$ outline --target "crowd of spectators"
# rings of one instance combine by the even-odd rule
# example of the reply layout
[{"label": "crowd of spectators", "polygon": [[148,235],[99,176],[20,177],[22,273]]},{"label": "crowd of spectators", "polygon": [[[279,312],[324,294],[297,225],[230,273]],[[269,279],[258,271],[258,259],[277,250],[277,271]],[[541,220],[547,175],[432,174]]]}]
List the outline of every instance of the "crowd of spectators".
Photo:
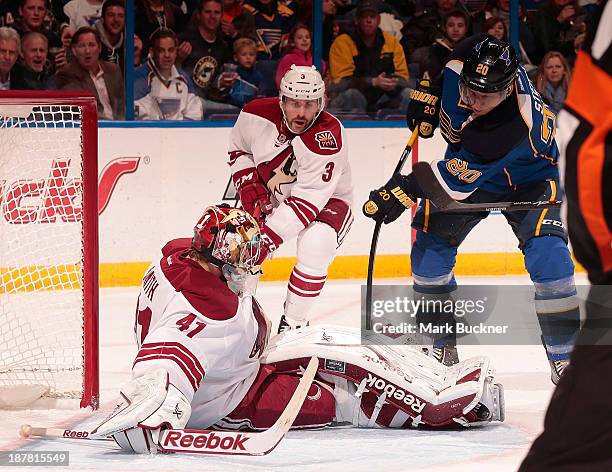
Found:
[{"label": "crowd of spectators", "polygon": [[[470,35],[484,32],[508,41],[510,0],[135,0],[135,38],[125,38],[125,0],[1,0],[0,5],[0,90],[43,90],[48,89],[85,90],[96,94],[101,119],[123,119],[125,115],[124,75],[127,67],[133,71],[134,113],[138,120],[224,119],[237,114],[244,105],[256,97],[276,96],[281,76],[292,65],[313,65],[313,2],[322,1],[322,73],[327,85],[327,107],[342,117],[362,119],[394,119],[400,117],[409,102],[409,90],[423,76],[436,83],[455,45]],[[582,44],[589,23],[604,2],[600,0],[519,0],[519,56],[543,98],[556,113],[564,100],[577,50]],[[125,40],[134,41],[134,64],[125,64]]]}]

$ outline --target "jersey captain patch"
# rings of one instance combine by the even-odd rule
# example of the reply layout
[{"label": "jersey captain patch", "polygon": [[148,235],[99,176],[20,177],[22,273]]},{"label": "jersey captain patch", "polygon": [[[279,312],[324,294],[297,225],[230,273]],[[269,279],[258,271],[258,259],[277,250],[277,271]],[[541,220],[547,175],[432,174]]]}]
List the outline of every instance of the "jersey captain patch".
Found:
[{"label": "jersey captain patch", "polygon": [[331,131],[326,130],[326,131],[317,132],[315,135],[315,139],[318,143],[320,149],[329,149],[334,150],[339,149],[335,137]]}]

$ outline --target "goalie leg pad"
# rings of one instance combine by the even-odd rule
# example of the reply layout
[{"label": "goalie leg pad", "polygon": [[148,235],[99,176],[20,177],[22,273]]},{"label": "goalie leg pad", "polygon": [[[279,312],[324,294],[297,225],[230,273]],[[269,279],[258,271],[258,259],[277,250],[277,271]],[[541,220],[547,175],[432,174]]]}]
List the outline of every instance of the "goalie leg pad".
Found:
[{"label": "goalie leg pad", "polygon": [[112,435],[119,446],[131,452],[153,452],[157,450],[157,444],[161,428],[183,428],[187,423],[191,414],[191,406],[189,400],[173,385],[169,383],[169,376],[166,370],[161,367],[147,372],[143,375],[130,381],[122,388],[121,393],[122,400],[108,417],[92,431],[92,438],[102,438]]},{"label": "goalie leg pad", "polygon": [[[334,384],[334,396],[336,400],[336,421],[369,427],[411,427],[426,426],[434,428],[460,424],[467,425],[503,419],[503,397],[500,388],[493,383],[494,372],[486,358],[478,357],[466,360],[449,367],[440,364],[424,354],[418,349],[406,346],[362,345],[359,330],[333,326],[313,326],[287,332],[273,340],[262,361],[274,365],[279,371],[291,369],[297,360],[307,358],[310,352],[317,352],[320,360],[319,377]],[[480,405],[484,405],[489,414],[485,415],[478,412],[485,411]]]},{"label": "goalie leg pad", "polygon": [[[216,428],[231,430],[262,431],[273,425],[284,410],[289,400],[292,396],[300,379],[298,372],[305,363],[298,359],[294,364],[295,369],[288,372],[277,372],[272,365],[262,365],[255,380],[247,393],[238,406],[228,415],[215,424]],[[333,385],[316,379],[311,386],[307,396],[293,424],[294,429],[320,428],[331,424],[334,414],[334,404]]]}]

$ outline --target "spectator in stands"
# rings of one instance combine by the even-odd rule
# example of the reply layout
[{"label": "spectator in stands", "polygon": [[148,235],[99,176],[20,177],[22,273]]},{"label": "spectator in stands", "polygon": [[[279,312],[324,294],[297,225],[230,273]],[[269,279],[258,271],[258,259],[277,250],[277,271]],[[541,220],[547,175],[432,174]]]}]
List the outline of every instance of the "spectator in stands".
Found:
[{"label": "spectator in stands", "polygon": [[416,12],[414,17],[407,22],[402,30],[402,39],[401,41],[406,57],[410,57],[417,48],[428,46],[432,44],[437,39],[443,37],[443,18],[448,12],[464,7],[456,0],[435,0],[435,5],[425,8],[421,8]]},{"label": "spectator in stands", "polygon": [[543,99],[556,114],[561,110],[566,97],[571,75],[570,69],[568,63],[561,53],[554,51],[549,51],[544,57],[539,67],[535,83],[537,89]]},{"label": "spectator in stands", "polygon": [[380,108],[406,108],[408,101],[408,70],[403,50],[399,43],[391,34],[382,32],[378,27],[380,22],[379,3],[375,0],[361,0],[357,7],[355,21],[357,30],[353,33],[340,35],[332,45],[330,53],[330,68],[332,80],[331,101],[330,107],[340,111],[360,112],[364,111],[373,112]]},{"label": "spectator in stands", "polygon": [[188,75],[175,65],[178,47],[178,39],[174,31],[159,29],[151,37],[151,49],[147,63],[136,69],[134,81],[135,115],[138,120],[199,120],[203,118],[203,108],[201,100],[195,93],[193,83]]},{"label": "spectator in stands", "polygon": [[[308,27],[302,23],[296,25],[289,35],[289,50],[281,59],[277,67],[275,81],[278,89],[281,79],[290,68],[292,64],[299,66],[312,66],[313,64],[311,33]],[[324,76],[326,71],[326,65],[324,61],[322,65],[321,75]]]},{"label": "spectator in stands", "polygon": [[259,95],[262,88],[262,83],[264,79],[261,73],[255,69],[257,51],[257,47],[255,41],[249,38],[240,38],[235,41],[233,46],[234,52],[234,59],[238,66],[236,71],[237,75],[231,86],[230,93],[230,103],[240,108]]},{"label": "spectator in stands", "polygon": [[466,37],[469,24],[468,25],[469,17],[465,11],[457,9],[450,12],[445,16],[443,30],[444,34],[443,38],[437,39],[431,46],[417,49],[413,54],[409,62],[419,64],[419,76],[430,79],[435,83],[439,82],[443,70],[455,46]]},{"label": "spectator in stands", "polygon": [[508,42],[508,36],[507,32],[506,25],[502,19],[495,16],[491,16],[484,22],[483,32],[505,42]]},{"label": "spectator in stands", "polygon": [[63,24],[60,30],[61,47],[57,48],[50,48],[50,55],[54,64],[54,70],[56,71],[67,65],[72,60],[71,43],[72,43],[73,31],[68,24]]},{"label": "spectator in stands", "polygon": [[222,5],[221,0],[201,0],[197,14],[198,23],[196,28],[189,29],[186,33],[179,35],[180,41],[178,56],[178,61],[193,80],[196,88],[196,92],[205,102],[205,112],[210,113],[233,111],[237,111],[234,106],[223,102],[227,101],[227,95],[222,93],[220,89],[225,89],[231,86],[235,77],[233,74],[221,74],[224,63],[231,62],[232,54],[230,47],[221,33],[220,27],[222,14]]},{"label": "spectator in stands", "polygon": [[125,5],[123,0],[106,0],[102,8],[102,18],[95,23],[95,27],[99,34],[102,42],[101,60],[114,63],[120,66],[123,71],[124,65],[124,58],[125,54],[124,41],[125,13]]},{"label": "spectator in stands", "polygon": [[136,0],[135,7],[135,33],[142,39],[144,50],[149,50],[149,37],[158,29],[171,29],[178,33],[184,30],[188,21],[187,15],[182,12],[180,8],[169,0]]},{"label": "spectator in stands", "polygon": [[328,61],[329,59],[329,51],[334,40],[338,37],[341,32],[341,28],[339,23],[336,18],[337,6],[334,0],[323,0],[322,10],[323,8],[323,24],[322,31],[323,35],[322,44],[322,56],[323,60]]},{"label": "spectator in stands", "polygon": [[282,48],[286,45],[289,34],[295,23],[295,16],[293,11],[284,4],[276,0],[248,0],[244,2],[244,7],[253,14],[258,38],[258,60],[270,60],[277,61],[280,57]]},{"label": "spectator in stands", "polygon": [[143,44],[143,43],[139,36],[135,34],[134,37],[134,67],[140,66],[142,62]]},{"label": "spectator in stands", "polygon": [[[526,66],[527,70],[534,69],[538,62],[533,62],[536,55],[536,41],[532,32],[527,22],[527,19],[520,5],[519,6],[519,50],[517,53],[521,62]],[[500,18],[504,23],[507,32],[509,29],[510,5],[510,0],[495,0],[494,6],[488,9],[486,13],[487,18],[494,16]]]},{"label": "spectator in stands", "polygon": [[86,26],[78,29],[73,36],[71,48],[74,59],[70,64],[59,70],[56,74],[56,87],[63,90],[83,90],[92,92],[96,96],[98,107],[98,115],[100,119],[123,119],[125,106],[123,80],[119,66],[100,60],[101,42],[98,32],[94,28]]},{"label": "spectator in stands", "polygon": [[22,61],[18,62],[14,67],[11,79],[11,88],[17,90],[45,90],[49,88],[49,78],[47,58],[48,54],[48,42],[47,37],[38,32],[30,31],[23,36],[21,40],[21,51]]},{"label": "spectator in stands", "polygon": [[11,89],[11,73],[14,66],[20,53],[20,39],[18,33],[13,28],[7,27],[0,27],[0,90],[7,90]]},{"label": "spectator in stands", "polygon": [[575,0],[549,0],[544,6],[540,8],[532,20],[532,28],[535,38],[537,46],[537,51],[533,58],[539,63],[547,51],[553,50],[561,52],[567,58],[572,58],[575,56],[574,43],[575,38],[582,32],[581,28],[585,18]]},{"label": "spectator in stands", "polygon": [[101,18],[101,12],[104,0],[70,0],[64,7],[64,12],[69,20],[69,25],[73,32],[84,26],[93,26],[97,20]]},{"label": "spectator in stands", "polygon": [[232,41],[242,37],[247,37],[256,40],[257,36],[255,29],[255,23],[253,15],[243,7],[242,3],[238,0],[223,0],[223,13],[221,23],[221,29],[226,37],[226,41]]},{"label": "spectator in stands", "polygon": [[48,17],[49,12],[46,4],[46,0],[20,0],[18,9],[19,17],[11,26],[19,33],[22,38],[27,32],[38,32],[42,34],[47,38],[48,47],[59,48],[61,45],[61,40],[59,34],[51,28],[51,25],[45,22]]}]

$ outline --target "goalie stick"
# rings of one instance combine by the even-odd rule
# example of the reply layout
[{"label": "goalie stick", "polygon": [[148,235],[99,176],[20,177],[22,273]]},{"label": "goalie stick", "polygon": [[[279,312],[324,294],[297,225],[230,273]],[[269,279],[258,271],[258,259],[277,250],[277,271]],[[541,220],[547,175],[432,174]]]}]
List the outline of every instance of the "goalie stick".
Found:
[{"label": "goalie stick", "polygon": [[458,202],[451,197],[442,186],[435,175],[429,163],[423,162],[414,164],[412,172],[421,188],[436,207],[441,210],[451,212],[475,212],[484,211],[488,212],[497,211],[520,211],[561,206],[562,201],[558,200],[542,201],[516,202],[465,203]]},{"label": "goalie stick", "polygon": [[[317,372],[319,362],[317,357],[311,357],[305,370],[293,395],[282,413],[275,423],[268,429],[262,432],[241,432],[229,431],[181,429],[169,429],[161,432],[159,440],[159,450],[165,452],[192,453],[222,455],[266,455],[275,448],[292,426],[299,412]],[[20,435],[24,437],[33,437],[75,439],[90,439],[88,431],[32,427],[28,425],[22,425]],[[101,438],[106,440],[111,438]]]}]

